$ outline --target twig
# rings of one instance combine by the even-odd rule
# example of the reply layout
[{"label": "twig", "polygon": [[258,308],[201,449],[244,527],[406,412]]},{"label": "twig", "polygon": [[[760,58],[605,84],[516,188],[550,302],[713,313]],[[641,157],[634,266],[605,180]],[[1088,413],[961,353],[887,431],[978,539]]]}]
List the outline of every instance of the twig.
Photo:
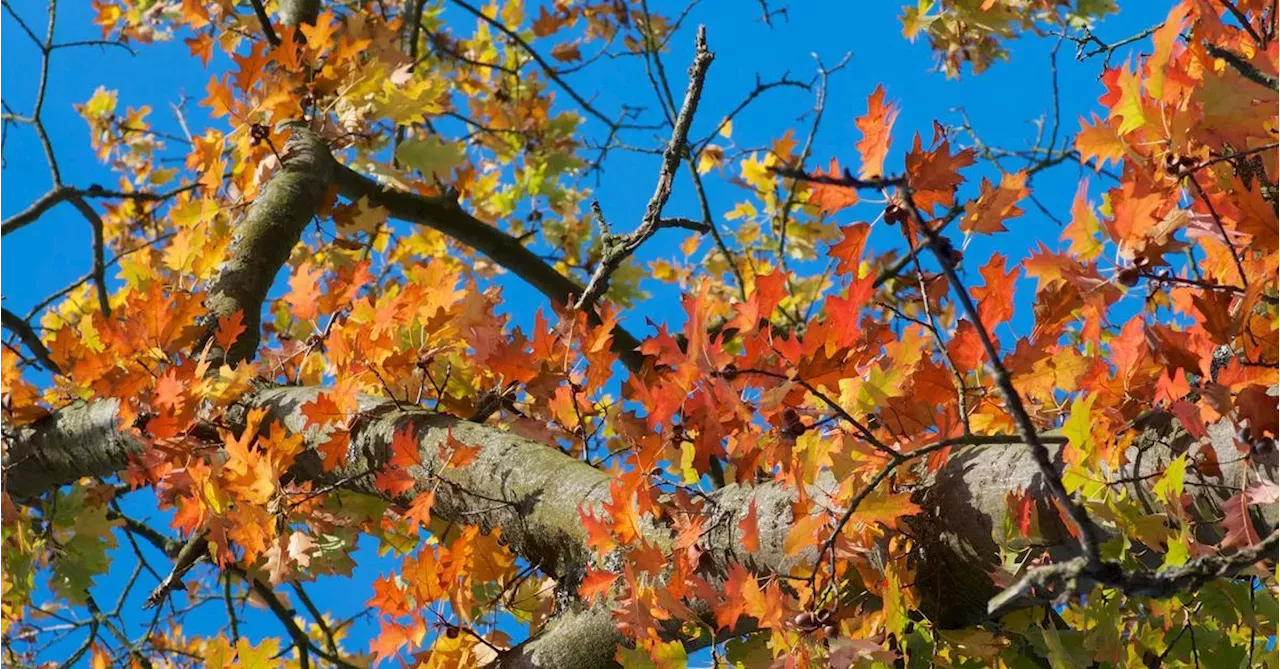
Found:
[{"label": "twig", "polygon": [[32,353],[42,366],[55,374],[63,374],[61,367],[51,359],[49,350],[44,346],[39,337],[28,323],[7,309],[0,309],[3,327],[16,334]]},{"label": "twig", "polygon": [[605,249],[599,264],[575,306],[576,310],[588,310],[606,292],[610,275],[651,236],[663,227],[662,211],[670,197],[675,173],[687,149],[687,136],[700,99],[707,71],[715,56],[707,48],[705,25],[698,30],[695,42],[696,52],[682,106],[674,124],[671,139],[663,153],[663,160],[655,191],[648,204],[640,226],[633,233],[620,237],[605,233]]},{"label": "twig", "polygon": [[1206,50],[1214,57],[1223,59],[1245,78],[1253,82],[1261,85],[1273,91],[1277,89],[1278,83],[1277,79],[1262,72],[1235,52],[1211,43],[1206,43]]},{"label": "twig", "polygon": [[1267,559],[1275,560],[1277,548],[1280,544],[1280,530],[1273,530],[1271,534],[1257,544],[1240,550],[1230,555],[1209,555],[1191,560],[1185,564],[1156,571],[1125,572],[1113,563],[1106,563],[1104,570],[1089,566],[1083,557],[1031,570],[1017,581],[988,602],[988,611],[994,615],[1006,609],[1009,605],[1026,597],[1041,599],[1065,588],[1070,589],[1067,593],[1087,591],[1086,586],[1095,583],[1119,589],[1128,595],[1155,598],[1162,598],[1193,591],[1215,579],[1234,576],[1247,567]]},{"label": "twig", "polygon": [[541,68],[546,76],[553,81],[587,112],[611,128],[618,126],[613,121],[595,108],[562,79],[556,70],[522,38],[515,31],[463,0],[453,0],[454,3],[500,32],[530,55]]},{"label": "twig", "polygon": [[1242,264],[1239,253],[1235,247],[1216,209],[1196,178],[1193,176],[1188,179],[1208,210],[1215,225],[1222,236],[1223,240],[1229,251],[1244,288],[1249,288],[1249,282]]},{"label": "twig", "polygon": [[104,222],[94,209],[81,197],[76,196],[71,199],[72,205],[80,212],[90,225],[92,233],[93,264],[91,273],[97,288],[99,307],[103,316],[109,316],[111,312],[109,301],[109,293],[105,273],[105,255]]},{"label": "twig", "polygon": [[1076,502],[1067,491],[1058,473],[1054,468],[1047,449],[1035,429],[1034,424],[1012,382],[1011,376],[1001,361],[1000,354],[983,322],[958,273],[948,251],[943,248],[940,235],[928,225],[913,201],[910,188],[903,187],[903,197],[926,239],[964,312],[974,326],[995,376],[995,380],[1039,470],[1051,494],[1063,508],[1077,531],[1082,554],[1091,568],[1100,562],[1098,529],[1083,507]]},{"label": "twig", "polygon": [[261,0],[251,0],[252,7],[263,32],[269,44],[273,47],[279,46],[280,41],[274,30],[270,19]]}]

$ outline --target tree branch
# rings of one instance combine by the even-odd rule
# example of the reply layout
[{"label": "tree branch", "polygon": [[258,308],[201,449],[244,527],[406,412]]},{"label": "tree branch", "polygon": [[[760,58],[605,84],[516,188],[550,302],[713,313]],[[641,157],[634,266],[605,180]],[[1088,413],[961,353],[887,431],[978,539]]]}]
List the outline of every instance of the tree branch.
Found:
[{"label": "tree branch", "polygon": [[590,310],[607,289],[610,275],[646,241],[663,226],[662,212],[671,194],[675,174],[688,149],[688,133],[701,97],[707,71],[715,56],[707,48],[705,26],[700,26],[696,37],[694,61],[690,68],[690,77],[681,108],[675,120],[671,139],[666,146],[656,188],[647,205],[641,224],[633,233],[619,238],[605,232],[605,250],[600,262],[574,308],[578,310]]}]

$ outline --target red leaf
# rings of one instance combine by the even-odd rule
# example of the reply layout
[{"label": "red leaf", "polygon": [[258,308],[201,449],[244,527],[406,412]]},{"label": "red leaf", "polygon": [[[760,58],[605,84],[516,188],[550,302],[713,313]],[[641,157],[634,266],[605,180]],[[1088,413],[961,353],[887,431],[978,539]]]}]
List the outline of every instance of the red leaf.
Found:
[{"label": "red leaf", "polygon": [[313,400],[303,404],[300,410],[303,416],[307,417],[307,427],[316,426],[324,426],[341,418],[342,414],[338,406],[329,393],[321,392]]},{"label": "red leaf", "polygon": [[984,176],[979,198],[968,203],[965,208],[965,213],[960,225],[962,232],[993,233],[1007,231],[1004,221],[1023,215],[1023,210],[1016,205],[1031,192],[1026,186],[1027,174],[1024,170],[1016,173],[1004,175],[999,187],[994,187]]},{"label": "red leaf", "polygon": [[587,533],[587,544],[596,550],[599,555],[607,553],[617,546],[617,542],[613,538],[610,526],[606,524],[580,507],[579,512],[580,520]]},{"label": "red leaf", "polygon": [[1276,437],[1278,430],[1278,416],[1280,416],[1280,407],[1275,396],[1269,394],[1264,386],[1253,384],[1241,390],[1237,393],[1235,404],[1240,418],[1248,421],[1250,431],[1255,438],[1265,435]]},{"label": "red leaf", "polygon": [[1249,498],[1243,490],[1235,494],[1224,503],[1224,517],[1221,522],[1222,526],[1226,531],[1226,535],[1219,546],[1223,549],[1247,547],[1259,543],[1260,539],[1249,513]]},{"label": "red leaf", "polygon": [[482,451],[482,447],[469,445],[453,437],[451,430],[447,434],[445,444],[441,446],[439,454],[440,459],[445,462],[447,467],[460,468],[465,467],[474,462]]},{"label": "red leaf", "polygon": [[958,323],[954,334],[948,345],[948,352],[953,363],[963,373],[977,369],[981,363],[984,355],[983,347],[975,326],[969,320],[961,319]]},{"label": "red leaf", "polygon": [[375,474],[375,486],[390,495],[397,496],[403,494],[414,487],[415,480],[406,470],[395,467],[389,467]]},{"label": "red leaf", "polygon": [[391,446],[391,453],[390,464],[397,467],[406,468],[412,465],[422,466],[419,448],[419,443],[412,426],[406,425],[403,429],[399,430],[394,434]]},{"label": "red leaf", "polygon": [[988,334],[993,333],[997,325],[1010,319],[1013,313],[1014,286],[1018,272],[1017,268],[1005,274],[1004,270],[1006,257],[996,252],[988,263],[980,268],[980,273],[986,281],[984,286],[971,288],[972,295],[979,300],[978,310],[980,319]]},{"label": "red leaf", "polygon": [[840,229],[845,238],[830,248],[828,252],[829,256],[838,260],[836,272],[841,273],[851,273],[856,272],[861,261],[866,240],[871,227],[865,223],[858,223],[850,226],[845,226]]}]

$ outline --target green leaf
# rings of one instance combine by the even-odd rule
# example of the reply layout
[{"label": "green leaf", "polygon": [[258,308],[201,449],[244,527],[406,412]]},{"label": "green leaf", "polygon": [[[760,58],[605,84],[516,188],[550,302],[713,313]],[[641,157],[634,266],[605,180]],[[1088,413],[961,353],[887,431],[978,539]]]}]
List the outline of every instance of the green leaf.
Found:
[{"label": "green leaf", "polygon": [[1188,461],[1187,454],[1183,453],[1173,460],[1166,468],[1163,474],[1152,489],[1157,498],[1166,503],[1174,503],[1182,496],[1185,484],[1185,478]]},{"label": "green leaf", "polygon": [[49,579],[51,589],[58,595],[76,604],[83,604],[96,576],[107,572],[110,565],[108,551],[116,547],[117,541],[111,530],[120,522],[108,520],[106,507],[86,505],[86,490],[78,485],[57,496],[52,524],[58,548],[52,561]]},{"label": "green leaf", "polygon": [[461,143],[445,141],[435,136],[420,140],[407,140],[398,147],[395,153],[397,159],[406,165],[415,169],[426,175],[441,179],[448,178],[452,169],[465,163],[465,154]]}]

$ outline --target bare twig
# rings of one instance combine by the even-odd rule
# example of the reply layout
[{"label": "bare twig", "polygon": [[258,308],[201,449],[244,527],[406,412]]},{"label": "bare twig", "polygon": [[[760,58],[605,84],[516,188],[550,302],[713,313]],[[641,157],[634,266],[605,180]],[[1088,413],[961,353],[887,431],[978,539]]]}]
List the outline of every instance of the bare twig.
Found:
[{"label": "bare twig", "polygon": [[92,234],[93,263],[91,273],[97,288],[99,307],[103,316],[109,316],[111,312],[109,301],[109,291],[106,280],[105,269],[105,253],[104,224],[102,219],[92,207],[81,197],[76,196],[71,201],[72,205],[80,212],[90,225]]},{"label": "bare twig", "polygon": [[674,126],[671,139],[663,154],[663,161],[655,191],[648,204],[641,224],[633,233],[620,237],[606,233],[605,250],[600,262],[574,307],[579,310],[590,309],[607,289],[610,275],[651,236],[663,227],[662,211],[670,197],[675,174],[687,149],[687,136],[701,96],[706,74],[714,56],[707,48],[705,27],[699,27],[696,39],[696,52],[685,96]]},{"label": "bare twig", "polygon": [[40,364],[50,371],[56,374],[62,374],[61,367],[51,359],[49,351],[41,341],[39,337],[28,323],[7,309],[0,309],[3,320],[3,327],[16,334],[32,353]]}]

